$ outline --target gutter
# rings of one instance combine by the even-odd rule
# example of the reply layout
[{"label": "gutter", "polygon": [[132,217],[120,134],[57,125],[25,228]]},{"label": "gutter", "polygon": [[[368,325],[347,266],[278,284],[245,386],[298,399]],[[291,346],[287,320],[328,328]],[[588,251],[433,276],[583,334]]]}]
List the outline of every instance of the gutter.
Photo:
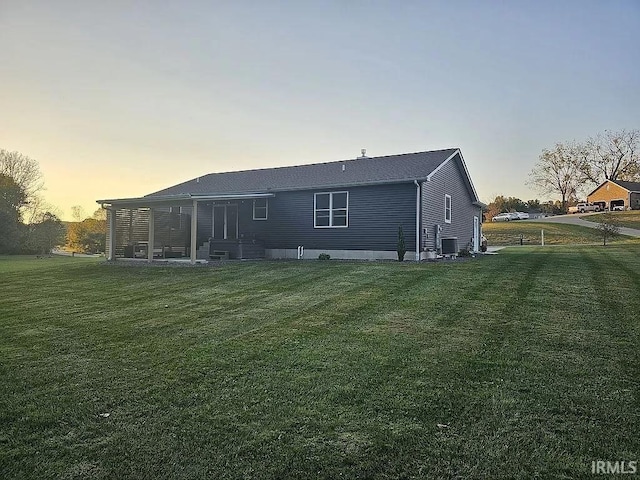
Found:
[{"label": "gutter", "polygon": [[274,197],[275,193],[246,193],[244,194],[221,194],[215,195],[193,194],[183,194],[167,195],[151,197],[149,196],[132,198],[112,199],[106,199],[96,200],[97,203],[101,204],[103,208],[125,208],[134,207],[136,208],[169,205],[178,205],[189,206],[194,201],[237,200]]}]

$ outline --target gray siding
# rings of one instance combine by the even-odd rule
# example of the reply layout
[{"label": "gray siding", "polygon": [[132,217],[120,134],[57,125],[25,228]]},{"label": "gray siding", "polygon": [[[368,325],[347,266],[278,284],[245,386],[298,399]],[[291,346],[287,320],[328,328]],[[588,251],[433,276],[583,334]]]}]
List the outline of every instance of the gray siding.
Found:
[{"label": "gray siding", "polygon": [[316,190],[280,193],[271,200],[269,222],[273,221],[266,235],[266,248],[296,248],[299,244],[308,249],[377,250],[395,250],[397,246],[398,226],[402,225],[405,236],[405,243],[408,251],[415,250],[415,186],[411,184],[393,184],[333,190],[349,192],[349,226],[345,228],[314,228],[314,217],[313,208],[314,194],[325,190]]},{"label": "gray siding", "polygon": [[[415,236],[416,188],[414,183],[403,183],[333,189],[308,190],[280,192],[268,199],[268,220],[252,220],[253,200],[241,200],[229,202],[238,205],[239,238],[255,238],[261,240],[267,249],[295,249],[299,244],[310,250],[353,250],[394,251],[397,246],[398,225],[403,227],[407,252],[416,251]],[[457,237],[459,249],[466,248],[473,238],[473,219],[476,215],[481,223],[481,207],[472,204],[475,200],[466,180],[465,173],[459,160],[455,157],[433,175],[430,181],[421,183],[421,247],[439,248],[436,244],[435,225],[442,225],[441,238]],[[314,192],[349,191],[348,228],[314,228]],[[212,203],[200,205],[198,210],[198,235],[199,243],[206,241],[211,234]],[[452,200],[452,220],[450,224],[445,223],[445,194],[450,195]]]},{"label": "gray siding", "polygon": [[[465,174],[458,161],[453,159],[432,176],[431,181],[422,183],[422,231],[428,232],[423,240],[423,246],[436,249],[435,225],[442,225],[442,238],[457,237],[459,249],[465,248],[473,237],[473,217],[478,215],[480,223],[482,219],[481,208],[473,204],[474,199],[464,180]],[[445,223],[445,194],[451,195],[452,207],[451,224]]]},{"label": "gray siding", "polygon": [[[307,249],[376,250],[384,250],[395,251],[397,246],[398,225],[402,225],[405,236],[405,244],[408,252],[415,251],[416,186],[412,183],[395,184],[346,188],[330,190],[310,190],[286,192],[280,192],[268,200],[268,217],[266,221],[252,220],[252,200],[239,201],[239,232],[241,236],[254,236],[264,242],[266,249],[290,249],[302,245]],[[314,194],[328,191],[349,191],[348,228],[314,228]],[[203,219],[211,216],[209,204],[209,214],[199,212],[199,238],[204,238],[206,228],[210,232],[211,222]]]}]

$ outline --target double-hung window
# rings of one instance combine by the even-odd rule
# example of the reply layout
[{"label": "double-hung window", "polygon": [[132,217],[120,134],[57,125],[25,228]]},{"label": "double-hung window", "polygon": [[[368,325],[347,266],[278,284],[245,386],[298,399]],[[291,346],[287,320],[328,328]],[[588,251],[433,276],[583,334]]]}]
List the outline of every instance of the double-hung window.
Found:
[{"label": "double-hung window", "polygon": [[314,228],[339,228],[348,226],[348,192],[342,191],[340,192],[334,192],[318,193],[314,194]]},{"label": "double-hung window", "polygon": [[445,195],[445,223],[451,223],[452,214],[451,197],[450,195],[446,194]]},{"label": "double-hung window", "polygon": [[267,220],[268,214],[268,198],[263,198],[259,199],[253,199],[253,220]]}]

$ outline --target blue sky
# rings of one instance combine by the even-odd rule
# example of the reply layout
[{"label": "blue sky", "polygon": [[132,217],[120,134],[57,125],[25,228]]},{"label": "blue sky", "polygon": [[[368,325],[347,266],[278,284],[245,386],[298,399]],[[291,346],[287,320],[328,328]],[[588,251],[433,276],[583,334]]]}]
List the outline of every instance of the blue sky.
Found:
[{"label": "blue sky", "polygon": [[15,150],[38,160],[45,175],[47,200],[60,208],[63,218],[69,218],[72,205],[82,205],[89,214],[98,207],[94,199],[139,196],[206,173],[355,158],[364,147],[370,157],[460,146],[480,197],[487,202],[499,194],[527,199],[542,197],[526,185],[528,175],[542,149],[559,141],[580,140],[607,129],[640,129],[640,1],[491,2],[265,1],[110,2],[2,0],[0,8],[0,148]]}]

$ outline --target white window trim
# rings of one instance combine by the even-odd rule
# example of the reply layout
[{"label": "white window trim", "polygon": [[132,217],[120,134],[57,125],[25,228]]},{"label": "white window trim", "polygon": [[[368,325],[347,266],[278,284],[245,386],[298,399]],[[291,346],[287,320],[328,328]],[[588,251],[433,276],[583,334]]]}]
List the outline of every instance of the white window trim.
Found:
[{"label": "white window trim", "polygon": [[[451,195],[445,194],[444,210],[445,210],[444,214],[445,220],[444,218],[445,223],[450,224],[451,224],[452,220],[452,204]],[[447,199],[449,204],[449,208],[447,210]],[[448,213],[448,219],[447,216],[447,211]]]},{"label": "white window trim", "polygon": [[[333,191],[331,192],[320,192],[314,193],[314,210],[313,214],[314,222],[314,228],[322,229],[331,228],[347,228],[349,225],[349,191]],[[346,225],[333,225],[333,215],[334,211],[333,204],[333,194],[346,194],[346,208],[344,209],[346,212]],[[321,226],[317,225],[317,195],[329,195],[329,225],[325,226]]]},{"label": "white window trim", "polygon": [[268,220],[268,200],[269,199],[265,198],[265,216],[264,218],[256,217],[256,201],[254,198],[253,203],[253,220],[258,221],[263,221]]}]

